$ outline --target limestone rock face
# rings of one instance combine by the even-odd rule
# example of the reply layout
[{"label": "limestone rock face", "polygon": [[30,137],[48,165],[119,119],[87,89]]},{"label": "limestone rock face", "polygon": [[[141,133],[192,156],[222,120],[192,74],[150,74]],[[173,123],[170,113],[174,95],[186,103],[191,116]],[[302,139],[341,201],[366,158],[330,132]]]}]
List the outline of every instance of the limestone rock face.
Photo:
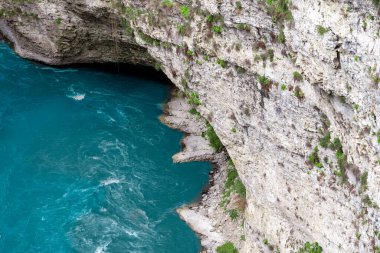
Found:
[{"label": "limestone rock face", "polygon": [[[132,31],[126,31],[123,25],[126,21],[118,12],[117,4],[107,0],[77,0],[73,1],[59,0],[44,0],[22,1],[2,0],[0,4],[0,32],[14,44],[15,50],[22,57],[54,65],[58,65],[78,63],[90,63],[127,62],[152,65],[154,60],[147,54],[147,50],[136,43],[133,37]],[[3,14],[1,19],[1,9]]]},{"label": "limestone rock face", "polygon": [[[294,0],[288,7],[292,17],[283,18],[289,13],[274,11],[268,3],[258,0],[223,1],[215,0],[174,1],[123,0],[119,2],[99,1],[44,0],[18,5],[19,14],[3,17],[0,26],[2,34],[13,42],[20,56],[53,64],[63,64],[77,62],[127,62],[152,65],[156,61],[176,86],[188,95],[197,94],[201,102],[197,109],[213,126],[235,164],[240,177],[247,189],[247,203],[244,226],[245,240],[239,252],[292,252],[308,241],[320,243],[325,252],[363,253],[375,251],[380,245],[378,234],[380,230],[380,168],[379,164],[380,112],[380,24],[378,10],[370,0],[313,0]],[[16,4],[0,3],[0,8],[8,8]],[[272,251],[265,241],[274,246]]]}]

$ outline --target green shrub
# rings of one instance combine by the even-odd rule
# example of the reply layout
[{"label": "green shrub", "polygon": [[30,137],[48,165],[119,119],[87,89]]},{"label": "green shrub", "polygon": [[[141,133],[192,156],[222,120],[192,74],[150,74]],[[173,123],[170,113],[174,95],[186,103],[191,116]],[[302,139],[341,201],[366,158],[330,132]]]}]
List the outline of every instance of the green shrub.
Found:
[{"label": "green shrub", "polygon": [[229,215],[232,221],[236,220],[238,217],[239,216],[238,211],[237,209],[231,209],[233,210],[229,210]]},{"label": "green shrub", "polygon": [[338,167],[338,171],[335,173],[336,175],[341,177],[343,183],[346,183],[348,178],[346,174],[347,158],[347,157],[344,153],[341,146],[340,141],[339,142],[340,147],[336,152],[336,156]]},{"label": "green shrub", "polygon": [[170,8],[173,6],[173,2],[170,0],[164,0],[161,2],[162,6]]},{"label": "green shrub", "polygon": [[231,160],[230,159],[227,173],[227,178],[225,183],[225,187],[228,188],[232,187],[236,181],[234,180],[238,178],[238,174],[236,169]]},{"label": "green shrub", "polygon": [[184,5],[183,4],[180,8],[180,12],[183,17],[187,19],[188,18],[190,17],[190,8],[188,6]]},{"label": "green shrub", "polygon": [[224,23],[224,17],[221,15],[208,15],[206,21],[209,23],[213,23],[217,22]]},{"label": "green shrub", "polygon": [[238,250],[237,250],[232,242],[226,242],[226,243],[218,247],[217,246],[216,252],[219,253],[239,253]]},{"label": "green shrub", "polygon": [[214,25],[212,28],[212,30],[216,33],[220,34],[222,31],[222,27],[220,26]]},{"label": "green shrub", "polygon": [[227,68],[228,66],[228,65],[227,61],[221,60],[222,59],[217,59],[216,63],[218,64],[223,68]]},{"label": "green shrub", "polygon": [[239,30],[244,30],[248,32],[252,29],[251,28],[250,25],[249,25],[245,23],[238,23],[237,25],[236,23],[236,28]]},{"label": "green shrub", "polygon": [[178,34],[183,35],[187,34],[186,33],[186,29],[187,31],[186,27],[188,26],[182,24],[177,26],[177,30]]},{"label": "green shrub", "polygon": [[258,81],[262,86],[266,86],[270,85],[271,81],[272,80],[268,79],[265,75],[261,75],[258,77]]},{"label": "green shrub", "polygon": [[160,62],[156,62],[154,66],[155,70],[157,71],[161,71],[162,65]]},{"label": "green shrub", "polygon": [[278,23],[282,23],[285,21],[289,21],[293,19],[292,14],[289,7],[290,1],[291,0],[267,0],[268,8],[268,12],[272,17],[273,22]]},{"label": "green shrub", "polygon": [[368,173],[366,170],[360,177],[360,190],[363,192],[367,190],[368,188]]},{"label": "green shrub", "polygon": [[225,183],[225,187],[227,190],[231,190],[236,192],[240,197],[245,198],[246,196],[246,189],[244,185],[241,181],[238,175],[238,173],[231,159],[228,163],[227,178]]},{"label": "green shrub", "polygon": [[62,22],[62,18],[56,18],[55,21],[54,21],[57,26],[61,24]]},{"label": "green shrub", "polygon": [[270,62],[273,62],[274,58],[274,50],[273,49],[269,49],[268,52],[268,54]]},{"label": "green shrub", "polygon": [[298,72],[297,71],[293,72],[293,80],[296,81],[302,81],[303,80],[303,76]]},{"label": "green shrub", "polygon": [[190,57],[194,56],[194,51],[190,50],[187,50],[186,55],[190,56]]},{"label": "green shrub", "polygon": [[198,93],[194,92],[190,92],[192,93],[188,94],[188,99],[189,97],[188,102],[191,106],[192,105],[198,106],[202,104],[200,99]]},{"label": "green shrub", "polygon": [[339,138],[334,138],[333,142],[330,144],[330,148],[335,151],[340,150],[342,149],[342,145]]},{"label": "green shrub", "polygon": [[329,29],[324,27],[320,25],[317,25],[317,32],[320,33],[318,34],[322,36],[329,31]]},{"label": "green shrub", "polygon": [[299,99],[301,100],[305,98],[305,95],[299,86],[296,86],[294,91],[294,95]]},{"label": "green shrub", "polygon": [[212,126],[208,123],[207,122],[207,127],[206,134],[207,138],[209,141],[210,146],[217,152],[219,152],[223,149],[223,145],[216,133]]},{"label": "green shrub", "polygon": [[283,29],[281,29],[277,39],[279,43],[284,44],[286,40],[285,37],[285,35]]},{"label": "green shrub", "polygon": [[141,31],[139,31],[138,34],[141,39],[146,43],[152,46],[154,45],[155,46],[159,46],[161,42],[160,41],[160,40],[155,39],[151,37],[148,35],[147,35]]},{"label": "green shrub", "polygon": [[363,203],[368,206],[374,208],[378,208],[377,202],[376,204],[374,201],[368,196],[370,195],[365,195],[362,200]]},{"label": "green shrub", "polygon": [[287,86],[284,84],[281,85],[281,90],[284,91],[287,89]]},{"label": "green shrub", "polygon": [[236,9],[241,10],[242,8],[242,3],[239,1],[238,0],[235,4]]},{"label": "green shrub", "polygon": [[196,118],[200,118],[201,116],[201,114],[194,108],[193,108],[189,110],[189,113],[192,115],[196,116]]},{"label": "green shrub", "polygon": [[380,2],[380,0],[372,0],[373,4],[377,7],[379,6]]},{"label": "green shrub", "polygon": [[240,197],[245,198],[246,196],[246,188],[242,182],[241,182],[240,178],[238,178],[235,183],[235,190]]},{"label": "green shrub", "polygon": [[318,154],[319,150],[317,146],[316,146],[313,151],[308,157],[308,161],[314,165],[315,166],[319,168],[320,168],[324,167],[322,165]]},{"label": "green shrub", "polygon": [[331,135],[329,131],[328,130],[324,137],[321,138],[319,144],[320,142],[320,144],[323,148],[327,148],[330,144]]},{"label": "green shrub", "polygon": [[314,243],[306,242],[304,246],[295,253],[322,253],[323,250],[321,246],[316,242]]}]

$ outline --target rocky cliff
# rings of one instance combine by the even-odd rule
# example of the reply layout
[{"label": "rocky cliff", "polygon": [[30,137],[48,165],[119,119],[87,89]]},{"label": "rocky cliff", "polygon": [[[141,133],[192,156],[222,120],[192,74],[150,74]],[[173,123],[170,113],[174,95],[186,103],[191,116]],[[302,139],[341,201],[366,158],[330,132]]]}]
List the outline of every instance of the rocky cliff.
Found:
[{"label": "rocky cliff", "polygon": [[96,0],[21,0],[17,1],[3,0],[0,4],[0,31],[10,41],[21,56],[51,64],[65,64],[81,62],[127,62],[155,66],[161,69],[189,99],[197,112],[212,125],[231,158],[246,189],[246,207],[243,216],[244,236],[239,243],[240,252],[294,252],[306,242],[318,242],[325,252],[380,252],[380,247],[380,164],[380,91],[380,21],[378,13],[378,0],[293,0],[255,0],[225,1],[217,0],[169,1],[122,0],[118,1]]}]

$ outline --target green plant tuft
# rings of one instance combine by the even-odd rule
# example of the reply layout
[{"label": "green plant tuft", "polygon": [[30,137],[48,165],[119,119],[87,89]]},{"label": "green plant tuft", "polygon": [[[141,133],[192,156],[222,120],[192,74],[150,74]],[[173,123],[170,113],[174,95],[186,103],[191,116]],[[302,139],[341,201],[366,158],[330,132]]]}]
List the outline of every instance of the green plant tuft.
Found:
[{"label": "green plant tuft", "polygon": [[323,250],[321,246],[316,242],[312,243],[308,242],[306,242],[303,247],[296,252],[297,253],[322,253]]},{"label": "green plant tuft", "polygon": [[317,25],[317,32],[320,33],[318,34],[322,36],[329,31],[329,29],[324,27],[320,25]]},{"label": "green plant tuft", "polygon": [[183,17],[187,19],[190,17],[190,8],[188,6],[184,5],[183,4],[180,8],[180,12]]},{"label": "green plant tuft", "polygon": [[218,247],[217,246],[216,252],[219,253],[239,253],[238,250],[237,250],[232,242],[226,242],[226,243]]},{"label": "green plant tuft", "polygon": [[207,122],[207,127],[206,134],[207,138],[209,141],[210,146],[217,152],[219,152],[223,149],[223,145],[216,133],[212,126],[208,123]]},{"label": "green plant tuft", "polygon": [[188,102],[191,106],[192,105],[198,106],[202,104],[199,96],[198,93],[194,92],[192,92],[188,94]]},{"label": "green plant tuft", "polygon": [[319,150],[317,146],[316,146],[313,151],[308,157],[308,161],[315,166],[319,168],[320,168],[324,167],[322,165],[318,154]]},{"label": "green plant tuft", "polygon": [[293,80],[296,81],[302,81],[303,79],[303,77],[299,72],[295,71],[293,73]]}]

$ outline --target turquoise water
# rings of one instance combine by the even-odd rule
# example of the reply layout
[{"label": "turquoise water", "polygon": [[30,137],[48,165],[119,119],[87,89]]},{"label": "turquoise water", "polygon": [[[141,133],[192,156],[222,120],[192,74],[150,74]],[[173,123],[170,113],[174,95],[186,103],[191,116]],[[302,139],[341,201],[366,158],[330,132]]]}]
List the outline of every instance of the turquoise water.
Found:
[{"label": "turquoise water", "polygon": [[202,186],[207,183],[210,166],[206,163],[173,164],[170,157],[180,149],[179,142],[182,134],[172,130],[160,123],[158,118],[162,111],[163,103],[168,96],[170,87],[162,82],[125,75],[120,75],[83,68],[57,69],[31,63],[17,57],[4,43],[0,46],[0,252],[34,253],[39,252],[141,252],[196,253],[200,248],[198,237],[178,217],[174,209],[199,197]]}]

